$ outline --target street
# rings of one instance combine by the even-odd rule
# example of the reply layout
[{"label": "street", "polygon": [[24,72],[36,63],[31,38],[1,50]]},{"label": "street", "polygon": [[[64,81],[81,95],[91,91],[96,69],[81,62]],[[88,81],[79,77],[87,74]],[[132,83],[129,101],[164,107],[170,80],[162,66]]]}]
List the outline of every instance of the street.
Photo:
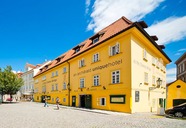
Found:
[{"label": "street", "polygon": [[97,110],[92,110],[77,108],[62,106],[61,105],[59,110],[56,110],[56,105],[49,104],[49,107],[43,107],[44,104],[40,103],[30,102],[22,102],[18,103],[12,103],[0,104],[0,128],[186,128],[186,119],[179,119],[167,118],[163,116],[159,116],[154,113],[141,113],[129,114],[125,113],[113,112]]}]

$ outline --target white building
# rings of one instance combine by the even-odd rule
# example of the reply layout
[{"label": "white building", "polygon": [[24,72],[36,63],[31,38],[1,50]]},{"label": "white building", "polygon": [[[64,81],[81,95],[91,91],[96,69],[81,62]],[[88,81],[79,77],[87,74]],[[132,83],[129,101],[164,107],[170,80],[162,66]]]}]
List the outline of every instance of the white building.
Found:
[{"label": "white building", "polygon": [[21,75],[23,76],[21,76],[24,82],[24,84],[21,88],[20,93],[21,91],[21,96],[22,100],[31,100],[33,96],[34,90],[34,81],[33,76],[37,74],[40,69],[41,68],[45,66],[46,65],[52,61],[48,61],[42,64],[37,64],[36,66],[28,63],[26,63],[25,68],[25,72]]}]

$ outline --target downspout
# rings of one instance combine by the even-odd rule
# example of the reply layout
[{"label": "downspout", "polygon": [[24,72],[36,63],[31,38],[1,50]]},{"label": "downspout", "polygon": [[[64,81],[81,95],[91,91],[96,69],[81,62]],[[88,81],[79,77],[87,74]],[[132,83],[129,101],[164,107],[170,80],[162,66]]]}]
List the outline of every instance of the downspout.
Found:
[{"label": "downspout", "polygon": [[70,64],[67,60],[68,66],[68,86],[67,84],[68,92],[68,106],[70,106],[70,89],[71,91],[70,86]]}]

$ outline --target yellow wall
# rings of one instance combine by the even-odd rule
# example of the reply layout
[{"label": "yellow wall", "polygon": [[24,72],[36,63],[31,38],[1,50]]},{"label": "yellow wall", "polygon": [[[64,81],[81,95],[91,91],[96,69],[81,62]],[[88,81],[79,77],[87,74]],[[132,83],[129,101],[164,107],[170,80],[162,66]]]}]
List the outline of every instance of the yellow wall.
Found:
[{"label": "yellow wall", "polygon": [[[128,35],[123,34],[121,35],[116,37],[96,47],[69,61],[70,63],[71,71],[70,75],[71,79],[71,86],[72,90],[71,92],[71,96],[76,96],[76,106],[80,106],[79,99],[79,95],[90,94],[92,95],[92,108],[102,109],[115,111],[130,112],[131,112],[130,107],[130,97],[131,93],[130,88],[130,47],[130,36]],[[126,100],[125,104],[111,104],[110,101],[110,95],[126,95]],[[118,41],[120,44],[120,51],[122,51],[118,54],[113,56],[109,56],[109,46],[115,45]],[[120,83],[118,84],[111,84],[111,72],[116,70],[120,70]],[[93,76],[95,75],[99,75],[100,77],[100,86],[93,86]],[[92,57],[95,53],[99,53],[100,57],[100,61],[93,63],[92,61]],[[79,84],[80,78],[85,78],[85,88],[81,91]],[[78,68],[78,61],[83,58],[85,59],[85,67]],[[100,97],[106,98],[106,106],[100,106],[99,103],[99,98],[102,98]],[[106,67],[99,69],[95,70],[95,68],[100,66],[104,66],[109,63],[111,64]],[[103,85],[107,89],[103,90]],[[117,63],[113,66],[112,63]],[[86,71],[88,72],[83,72]]]},{"label": "yellow wall", "polygon": [[[186,99],[186,83],[181,80],[178,80],[176,81],[171,84],[167,86],[167,108],[169,108],[173,107],[173,100],[176,99]],[[177,88],[178,85],[182,86],[179,88]]]},{"label": "yellow wall", "polygon": [[[65,63],[48,71],[43,73],[44,74],[35,77],[34,80],[34,81],[38,80],[38,82],[34,84],[34,88],[36,91],[34,95],[34,101],[39,102],[41,102],[41,96],[43,95],[50,96],[51,98],[51,99],[47,101],[50,103],[55,103],[56,96],[60,98],[60,103],[64,105],[68,105],[68,91],[67,89],[63,89],[63,83],[66,82],[64,83],[68,84],[68,63]],[[52,77],[52,72],[56,73],[57,70],[58,74],[59,75]],[[42,86],[46,86],[46,92],[42,92]],[[63,68],[66,67],[67,71],[66,73],[63,72]],[[43,76],[46,76],[46,80],[42,80]],[[58,88],[56,91],[56,84],[58,84]],[[54,89],[52,92],[52,85],[54,85]],[[65,103],[63,99],[63,98],[66,98]]]}]

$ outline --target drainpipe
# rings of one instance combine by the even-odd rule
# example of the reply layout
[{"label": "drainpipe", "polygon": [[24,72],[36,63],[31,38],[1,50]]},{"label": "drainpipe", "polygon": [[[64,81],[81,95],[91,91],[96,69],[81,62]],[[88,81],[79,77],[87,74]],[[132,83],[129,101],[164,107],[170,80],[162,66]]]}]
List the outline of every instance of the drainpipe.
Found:
[{"label": "drainpipe", "polygon": [[67,84],[68,92],[68,106],[70,106],[70,89],[71,91],[70,86],[70,64],[67,60],[68,66],[68,86]]}]

